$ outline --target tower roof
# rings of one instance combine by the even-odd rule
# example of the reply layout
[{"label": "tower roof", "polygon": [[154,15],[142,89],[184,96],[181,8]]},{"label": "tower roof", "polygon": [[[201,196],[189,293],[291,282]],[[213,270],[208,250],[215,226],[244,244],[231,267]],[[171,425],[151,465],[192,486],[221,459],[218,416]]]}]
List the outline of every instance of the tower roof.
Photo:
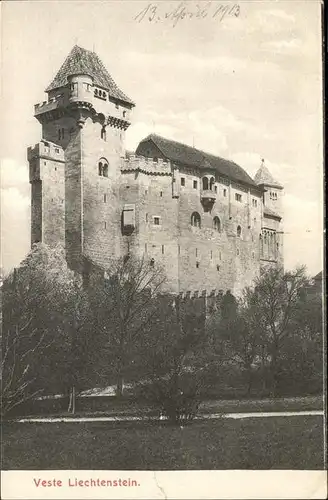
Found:
[{"label": "tower roof", "polygon": [[75,45],[60,68],[55,77],[46,90],[47,92],[67,85],[67,77],[76,74],[86,74],[93,77],[95,85],[99,86],[107,90],[109,94],[109,96],[134,106],[134,103],[120,90],[95,52],[90,51]]},{"label": "tower roof", "polygon": [[164,138],[156,134],[151,134],[140,142],[135,153],[142,155],[145,148],[143,147],[146,142],[151,141],[155,144],[165,158],[179,164],[195,167],[204,170],[202,169],[210,168],[216,171],[221,175],[256,188],[257,187],[252,178],[248,175],[244,169],[237,164],[233,162],[197,149],[188,145]]},{"label": "tower roof", "polygon": [[268,169],[265,165],[264,161],[262,158],[262,162],[260,167],[255,175],[254,180],[256,184],[261,185],[266,185],[279,188],[281,189],[284,187],[274,179],[272,175]]}]

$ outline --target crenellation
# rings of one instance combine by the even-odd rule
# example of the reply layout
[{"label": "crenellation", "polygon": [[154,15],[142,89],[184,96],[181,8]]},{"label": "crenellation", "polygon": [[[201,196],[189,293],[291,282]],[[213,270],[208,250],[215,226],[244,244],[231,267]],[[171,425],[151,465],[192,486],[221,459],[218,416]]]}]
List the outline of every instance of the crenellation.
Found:
[{"label": "crenellation", "polygon": [[[282,198],[283,188],[269,177],[263,166],[254,181],[241,167],[228,161],[180,143],[152,134],[140,142],[135,152],[125,152],[125,131],[129,124],[134,103],[108,80],[107,86],[101,85],[93,67],[76,68],[72,74],[70,65],[61,70],[47,90],[49,99],[35,106],[35,116],[42,125],[42,140],[28,151],[32,192],[32,213],[31,228],[32,242],[39,240],[54,244],[59,241],[65,244],[67,260],[71,268],[83,271],[84,262],[91,261],[104,268],[112,259],[128,255],[143,256],[152,263],[163,267],[167,278],[164,290],[176,293],[185,301],[191,300],[200,301],[209,299],[214,305],[227,290],[237,295],[258,276],[262,265],[283,265]],[[83,59],[84,49],[74,47],[71,65],[79,65]],[[98,57],[93,52],[89,58]]]}]

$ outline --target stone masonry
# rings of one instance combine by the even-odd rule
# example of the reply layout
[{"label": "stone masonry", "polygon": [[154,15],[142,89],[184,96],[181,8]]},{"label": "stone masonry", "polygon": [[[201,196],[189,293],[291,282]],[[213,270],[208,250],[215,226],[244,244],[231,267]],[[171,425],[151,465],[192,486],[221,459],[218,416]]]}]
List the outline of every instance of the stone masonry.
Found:
[{"label": "stone masonry", "polygon": [[59,243],[65,246],[68,264],[75,270],[83,273],[85,261],[90,261],[105,269],[113,259],[132,254],[148,259],[151,264],[163,266],[167,277],[166,287],[168,291],[188,296],[216,296],[230,289],[236,295],[258,275],[262,265],[283,265],[282,195],[283,187],[273,179],[263,162],[253,179],[237,164],[153,134],[141,141],[135,153],[125,152],[125,132],[130,124],[130,117],[134,104],[117,86],[95,53],[75,46],[47,89],[48,100],[35,106],[35,115],[42,126],[42,140],[32,148],[28,148],[32,202],[31,207],[31,243],[41,241],[52,246]]}]

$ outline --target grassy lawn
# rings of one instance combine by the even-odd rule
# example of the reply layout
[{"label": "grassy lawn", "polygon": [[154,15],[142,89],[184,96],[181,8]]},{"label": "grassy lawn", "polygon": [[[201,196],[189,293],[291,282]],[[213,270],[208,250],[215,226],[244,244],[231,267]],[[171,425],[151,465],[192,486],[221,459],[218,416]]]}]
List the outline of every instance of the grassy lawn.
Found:
[{"label": "grassy lawn", "polygon": [[183,429],[142,423],[74,423],[4,423],[3,428],[2,443],[3,469],[19,469],[23,470],[54,469],[152,470],[195,469],[323,469],[323,420],[321,416],[297,417],[252,418],[244,420],[234,420],[196,421]]},{"label": "grassy lawn", "polygon": [[[199,410],[201,414],[212,413],[256,412],[267,411],[271,412],[286,411],[315,410],[323,410],[324,406],[322,396],[305,396],[300,397],[253,399],[227,400],[208,400],[201,403]],[[96,397],[91,400],[88,398],[77,398],[76,405],[76,416],[95,416],[134,415],[157,414],[159,410],[155,410],[144,403],[128,399],[118,400],[112,397]],[[51,408],[51,406],[40,408],[40,404],[34,404],[33,408],[22,414],[26,416],[71,416],[67,411],[67,400],[65,403],[57,404],[57,408]]]},{"label": "grassy lawn", "polygon": [[324,410],[323,396],[305,396],[303,397],[275,398],[269,398],[253,400],[221,400],[207,401],[203,403],[199,409],[203,412],[217,412],[221,413],[226,412],[262,412],[296,411],[315,410]]}]

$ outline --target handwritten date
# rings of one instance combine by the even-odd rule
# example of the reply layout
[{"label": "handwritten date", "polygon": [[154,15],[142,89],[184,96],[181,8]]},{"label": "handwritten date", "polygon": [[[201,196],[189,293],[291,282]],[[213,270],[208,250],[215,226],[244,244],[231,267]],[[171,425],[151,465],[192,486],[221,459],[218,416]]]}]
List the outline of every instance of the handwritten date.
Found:
[{"label": "handwritten date", "polygon": [[137,22],[147,21],[153,23],[168,21],[172,22],[174,28],[181,20],[196,19],[201,19],[210,18],[219,20],[220,22],[227,17],[239,17],[240,13],[240,8],[239,4],[225,4],[214,2],[215,3],[209,2],[202,4],[195,4],[191,10],[189,2],[180,2],[177,7],[170,11],[162,12],[160,7],[156,4],[150,3],[135,16],[134,20]]}]

